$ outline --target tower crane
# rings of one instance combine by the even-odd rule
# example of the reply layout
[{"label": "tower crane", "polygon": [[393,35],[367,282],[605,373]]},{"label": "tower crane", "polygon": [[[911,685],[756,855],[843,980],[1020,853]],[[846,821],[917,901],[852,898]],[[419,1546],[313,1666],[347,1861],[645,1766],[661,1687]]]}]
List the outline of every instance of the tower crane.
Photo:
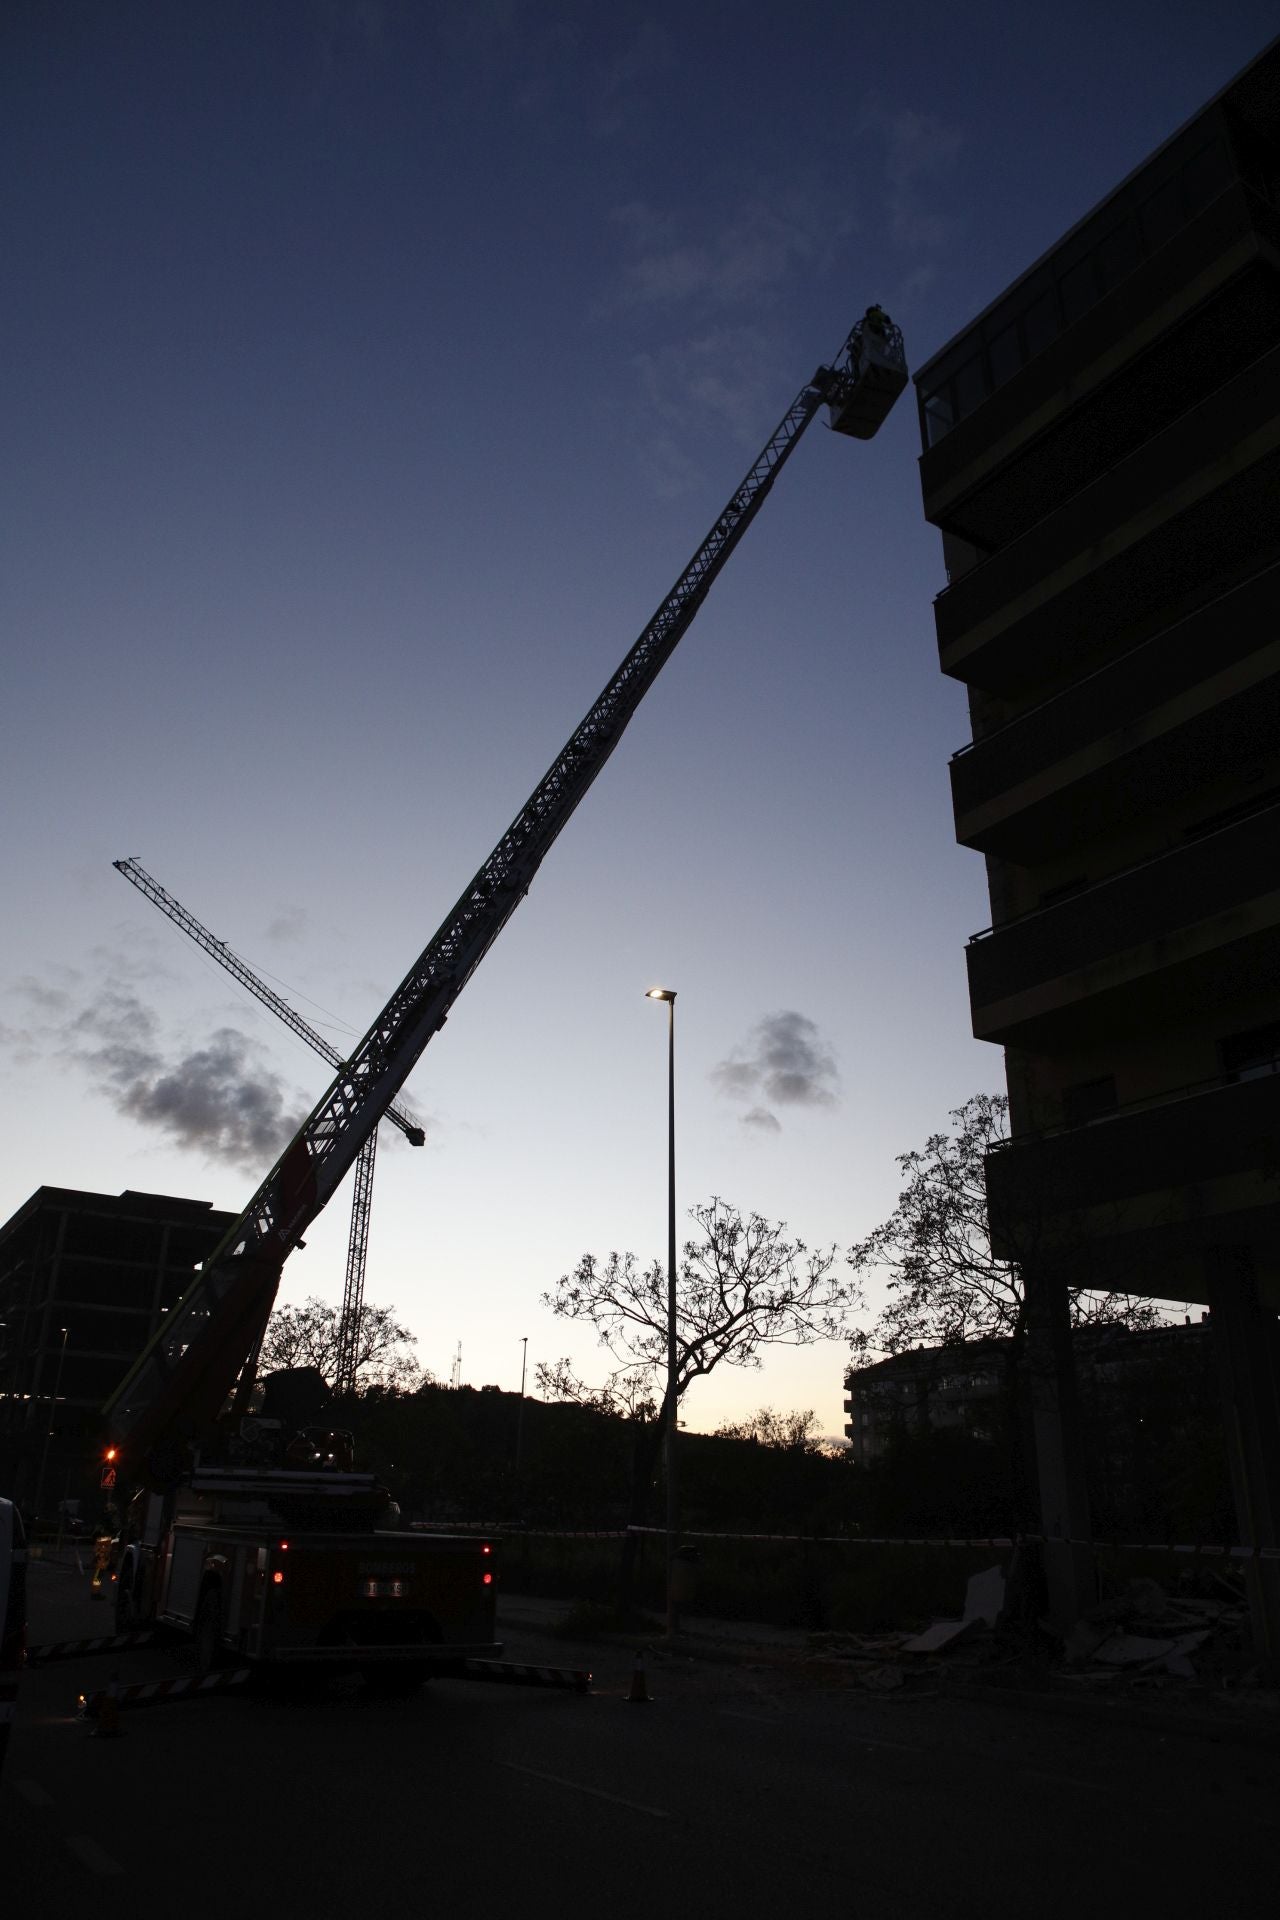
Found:
[{"label": "tower crane", "polygon": [[187,1469],[189,1448],[207,1439],[227,1401],[232,1418],[247,1408],[257,1347],[272,1307],[283,1263],[330,1198],[527,891],[543,859],[614,750],[645,694],[676,647],[820,407],[827,404],[831,427],[857,439],[873,438],[908,379],[901,333],[881,308],[873,306],[851,330],[835,359],[806,381],[652,618],[504,833],[244,1209],[106,1404],[106,1421],[127,1471],[159,1488],[175,1485]]},{"label": "tower crane", "polygon": [[[341,1054],[278,994],[143,868],[137,857],[114,861],[113,867],[336,1070],[344,1065]],[[373,1182],[378,1133],[376,1126],[356,1156],[349,1238],[334,1387],[339,1392],[350,1391],[354,1384],[357,1339],[363,1302]],[[426,1133],[408,1110],[392,1102],[385,1114],[413,1146],[423,1146]]]}]

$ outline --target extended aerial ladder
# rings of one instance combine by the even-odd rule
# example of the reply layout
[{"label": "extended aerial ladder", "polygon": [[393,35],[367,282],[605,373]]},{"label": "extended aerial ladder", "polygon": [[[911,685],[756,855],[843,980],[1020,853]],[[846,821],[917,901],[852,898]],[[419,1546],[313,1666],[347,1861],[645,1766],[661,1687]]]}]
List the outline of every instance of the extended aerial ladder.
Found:
[{"label": "extended aerial ladder", "polygon": [[[143,868],[138,858],[114,861],[113,866],[165,915],[335,1069],[344,1067],[342,1054],[277,993]],[[354,1387],[357,1339],[363,1302],[378,1129],[374,1128],[356,1158],[350,1227],[334,1387],[339,1394]],[[415,1147],[425,1144],[425,1132],[408,1110],[392,1102],[385,1115]]]},{"label": "extended aerial ladder", "polygon": [[818,409],[826,403],[834,429],[860,439],[872,438],[907,382],[902,336],[882,310],[873,306],[848,335],[837,357],[806,382],[651,620],[502,837],[252,1198],[106,1405],[107,1422],[127,1473],[162,1488],[182,1476],[188,1446],[205,1438],[234,1389],[231,1411],[244,1410],[252,1383],[250,1364],[274,1301],[283,1262],[335,1191],[470,978],[526,893],[544,857],[608,759],[645,694],[671,655]]}]

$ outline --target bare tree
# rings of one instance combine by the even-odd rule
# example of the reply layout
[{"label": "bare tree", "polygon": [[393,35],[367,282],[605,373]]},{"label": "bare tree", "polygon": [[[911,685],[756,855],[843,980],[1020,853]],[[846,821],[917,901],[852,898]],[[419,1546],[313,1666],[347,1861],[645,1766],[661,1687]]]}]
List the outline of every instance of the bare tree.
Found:
[{"label": "bare tree", "polygon": [[[1000,1258],[994,1253],[983,1159],[1008,1139],[1008,1101],[1004,1095],[978,1094],[949,1115],[956,1133],[931,1135],[922,1149],[896,1156],[905,1181],[893,1214],[849,1253],[856,1272],[887,1271],[890,1299],[870,1329],[854,1335],[854,1355],[898,1352],[917,1344],[948,1344],[976,1338],[1007,1337],[1019,1345],[1027,1328],[1023,1269],[1034,1263],[1045,1221],[1029,1195],[997,1221],[999,1242],[1017,1252],[1017,1259]],[[1160,1324],[1160,1315],[1151,1300],[1097,1286],[1088,1241],[1064,1242],[1060,1233],[1054,1247],[1058,1260],[1065,1254],[1082,1283],[1069,1289],[1073,1325],[1107,1324],[1138,1330]]]},{"label": "bare tree", "polygon": [[[316,1367],[329,1382],[337,1375],[340,1309],[312,1295],[302,1305],[285,1305],[271,1315],[259,1360],[259,1372],[306,1366]],[[354,1375],[357,1388],[380,1387],[409,1391],[431,1379],[408,1349],[417,1344],[417,1337],[395,1320],[395,1307],[363,1304],[357,1325],[354,1358]]]},{"label": "bare tree", "polygon": [[[772,1223],[715,1197],[689,1212],[700,1233],[685,1243],[677,1275],[675,1391],[677,1406],[691,1383],[722,1364],[759,1369],[765,1346],[804,1345],[843,1334],[848,1314],[860,1300],[856,1281],[836,1270],[837,1248],[811,1250],[801,1239],[788,1239],[784,1222]],[[589,1323],[616,1363],[603,1392],[624,1404],[650,1403],[660,1394],[660,1414],[639,1428],[634,1458],[630,1508],[631,1525],[643,1525],[669,1414],[667,1371],[667,1270],[660,1259],[642,1267],[634,1254],[611,1252],[605,1261],[587,1253],[542,1301],[562,1318]],[[638,1535],[629,1532],[622,1548],[618,1606],[625,1615],[630,1605]]]},{"label": "bare tree", "polygon": [[639,1421],[647,1421],[656,1418],[657,1404],[643,1379],[611,1374],[602,1387],[590,1387],[578,1377],[569,1358],[564,1356],[551,1363],[539,1362],[535,1368],[535,1379],[539,1394],[548,1401],[585,1406],[611,1415]]},{"label": "bare tree", "polygon": [[[771,1223],[755,1213],[745,1217],[728,1202],[715,1198],[689,1212],[701,1235],[685,1243],[677,1277],[676,1326],[676,1397],[681,1400],[693,1380],[710,1374],[720,1364],[759,1369],[763,1347],[806,1344],[842,1335],[848,1314],[860,1299],[856,1282],[836,1271],[837,1248],[812,1250],[800,1239],[787,1239],[785,1223]],[[542,1301],[562,1318],[589,1322],[617,1364],[608,1385],[616,1395],[625,1386],[663,1389],[663,1416],[666,1412],[668,1275],[661,1260],[642,1267],[634,1254],[611,1252],[603,1262],[588,1252]]]}]

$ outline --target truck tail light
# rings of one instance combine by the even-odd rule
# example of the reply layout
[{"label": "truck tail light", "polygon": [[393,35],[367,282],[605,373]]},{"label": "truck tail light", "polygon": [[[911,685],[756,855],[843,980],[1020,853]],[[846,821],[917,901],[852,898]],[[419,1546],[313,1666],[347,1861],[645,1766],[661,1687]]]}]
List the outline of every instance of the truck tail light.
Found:
[{"label": "truck tail light", "polygon": [[273,1584],[280,1585],[284,1582],[284,1575],[283,1571],[278,1570],[273,1573]]},{"label": "truck tail light", "polygon": [[494,1577],[492,1571],[485,1571],[482,1577],[482,1583],[487,1586],[492,1585]]}]

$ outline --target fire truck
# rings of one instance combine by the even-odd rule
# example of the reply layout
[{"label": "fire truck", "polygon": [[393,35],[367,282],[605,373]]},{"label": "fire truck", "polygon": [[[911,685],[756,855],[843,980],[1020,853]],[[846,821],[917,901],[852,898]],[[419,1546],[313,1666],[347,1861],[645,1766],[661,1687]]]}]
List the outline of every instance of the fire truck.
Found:
[{"label": "fire truck", "polygon": [[355,1470],[349,1432],[298,1423],[300,1398],[314,1412],[328,1390],[320,1374],[304,1369],[268,1375],[236,1430],[199,1452],[174,1486],[140,1489],[129,1506],[114,1576],[118,1633],[158,1624],[193,1638],[197,1671],[207,1674],[225,1660],[314,1679],[325,1672],[359,1672],[370,1691],[403,1695],[432,1675],[463,1675],[467,1659],[497,1659],[503,1650],[495,1631],[498,1558],[495,1541],[471,1535],[441,1536],[399,1529],[394,1504],[374,1475]]},{"label": "fire truck", "polygon": [[356,1667],[372,1680],[405,1686],[481,1652],[493,1656],[497,1554],[492,1541],[388,1531],[389,1497],[373,1478],[355,1471],[348,1436],[316,1424],[327,1388],[286,1375],[257,1380],[257,1358],[284,1264],[357,1159],[470,978],[524,897],[544,857],[608,759],[812,420],[825,404],[832,429],[858,440],[873,438],[908,380],[902,336],[883,309],[873,305],[848,334],[837,357],[806,382],[634,645],[411,968],[249,1202],[107,1403],[106,1421],[120,1485],[137,1487],[116,1570],[120,1626],[157,1621],[189,1630],[206,1668],[226,1652],[265,1664]]}]

